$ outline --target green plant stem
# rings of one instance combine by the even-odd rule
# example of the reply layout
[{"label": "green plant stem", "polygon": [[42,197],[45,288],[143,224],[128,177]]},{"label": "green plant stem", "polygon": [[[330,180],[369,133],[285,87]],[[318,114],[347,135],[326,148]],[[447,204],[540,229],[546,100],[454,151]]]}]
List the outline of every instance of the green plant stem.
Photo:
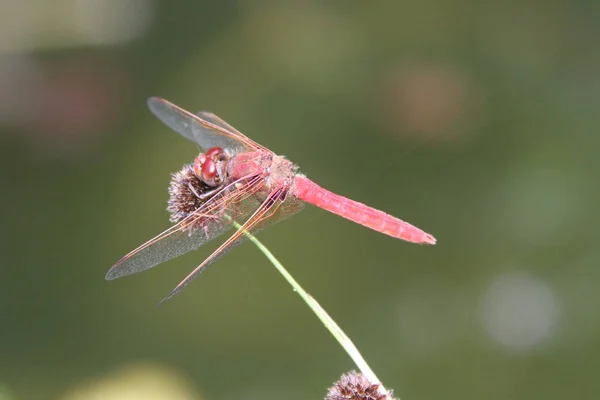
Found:
[{"label": "green plant stem", "polygon": [[[358,368],[367,379],[373,384],[379,384],[380,391],[387,392],[377,377],[348,336],[342,330],[313,297],[304,290],[300,285],[267,248],[254,236],[247,232],[243,232],[249,239],[266,257],[276,268],[312,310],[336,339],[352,359]],[[240,225],[234,222],[234,224],[239,229]]]}]

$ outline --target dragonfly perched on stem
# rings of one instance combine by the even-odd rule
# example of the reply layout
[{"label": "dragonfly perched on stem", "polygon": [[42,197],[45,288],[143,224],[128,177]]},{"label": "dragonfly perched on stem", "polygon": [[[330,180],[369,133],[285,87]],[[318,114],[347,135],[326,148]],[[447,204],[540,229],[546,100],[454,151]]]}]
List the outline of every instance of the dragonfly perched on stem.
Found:
[{"label": "dragonfly perched on stem", "polygon": [[309,203],[384,234],[410,242],[422,244],[435,244],[437,240],[433,236],[410,224],[388,214],[324,189],[300,173],[293,163],[252,140],[212,113],[202,112],[195,115],[163,99],[154,97],[148,100],[149,109],[164,123],[173,130],[201,146],[204,151],[197,156],[192,164],[185,165],[182,170],[174,174],[169,189],[170,196],[168,208],[174,225],[129,253],[116,263],[106,274],[106,279],[110,280],[143,271],[191,251],[225,233],[236,221],[240,227],[166,296],[161,303],[178,293],[209,265],[225,254],[235,246],[245,240],[244,231],[255,232],[270,224],[277,222],[294,214],[301,210],[304,202]]}]

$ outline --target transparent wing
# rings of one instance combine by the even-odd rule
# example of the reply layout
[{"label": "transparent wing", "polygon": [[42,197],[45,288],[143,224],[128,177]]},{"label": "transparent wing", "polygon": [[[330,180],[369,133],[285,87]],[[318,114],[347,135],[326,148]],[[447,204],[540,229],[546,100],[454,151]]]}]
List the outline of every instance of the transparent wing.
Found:
[{"label": "transparent wing", "polygon": [[110,280],[140,272],[146,270],[196,249],[202,245],[218,237],[231,228],[233,221],[243,221],[261,205],[255,194],[264,184],[263,180],[256,177],[243,178],[246,183],[240,184],[241,179],[229,185],[211,198],[200,208],[178,223],[129,253],[116,263],[106,274],[106,279]]},{"label": "transparent wing", "polygon": [[222,119],[216,115],[210,112],[206,111],[200,111],[195,115],[205,120],[225,129],[228,131],[238,135],[245,136],[232,126]]},{"label": "transparent wing", "polygon": [[[203,112],[201,116],[195,115],[163,99],[156,97],[152,97],[148,99],[148,106],[152,113],[166,125],[173,130],[190,140],[200,145],[205,151],[213,147],[217,146],[221,147],[232,154],[260,149],[267,150],[235,129],[227,129],[232,127],[213,114]],[[208,116],[212,120],[205,120],[202,116]]]},{"label": "transparent wing", "polygon": [[[264,216],[262,213],[260,218],[253,217],[258,220],[249,223],[245,230],[255,235],[264,229],[268,227],[284,220],[301,211],[305,203],[293,197],[286,197],[284,196],[271,196],[270,205],[265,205]],[[169,294],[161,303],[165,301],[183,289],[191,280],[202,272],[207,267],[225,255],[235,247],[242,244],[248,240],[247,236],[242,234],[232,241],[228,240],[218,254],[215,254],[201,265],[203,267],[189,275],[193,277],[185,282],[186,283]],[[239,218],[232,218],[229,214],[225,218],[229,218],[231,223],[235,222],[239,226],[243,226],[244,221]],[[257,210],[261,203],[256,197],[253,200]],[[249,220],[254,218],[250,216]],[[258,210],[256,213],[261,214]]]},{"label": "transparent wing", "polygon": [[195,269],[170,292],[159,304],[163,303],[184,289],[189,283],[209,266],[235,247],[243,243],[248,239],[244,232],[247,231],[255,234],[267,226],[280,221],[300,211],[303,207],[303,203],[291,198],[286,202],[286,192],[284,188],[279,188],[272,191],[259,205],[254,212],[243,224],[236,220],[239,229]]}]

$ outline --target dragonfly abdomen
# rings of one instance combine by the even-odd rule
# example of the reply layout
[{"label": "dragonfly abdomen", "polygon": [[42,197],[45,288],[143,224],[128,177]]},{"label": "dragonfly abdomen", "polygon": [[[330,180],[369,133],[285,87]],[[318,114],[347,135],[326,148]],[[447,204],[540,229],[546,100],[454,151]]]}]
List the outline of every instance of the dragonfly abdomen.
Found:
[{"label": "dragonfly abdomen", "polygon": [[329,191],[319,186],[304,176],[299,175],[295,178],[292,193],[302,200],[359,224],[390,236],[410,242],[424,244],[435,244],[436,240],[433,236],[410,224],[386,213]]}]

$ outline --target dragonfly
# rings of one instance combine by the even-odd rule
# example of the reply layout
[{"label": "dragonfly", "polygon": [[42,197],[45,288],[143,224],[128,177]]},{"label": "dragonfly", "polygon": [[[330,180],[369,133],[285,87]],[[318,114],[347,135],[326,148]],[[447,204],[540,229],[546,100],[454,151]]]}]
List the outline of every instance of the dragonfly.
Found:
[{"label": "dragonfly", "polygon": [[298,172],[298,167],[284,157],[255,142],[214,114],[207,112],[191,113],[162,98],[152,97],[147,100],[150,111],[169,128],[200,146],[204,152],[172,176],[169,192],[170,196],[167,209],[171,214],[172,226],[124,256],[106,272],[106,279],[110,280],[141,272],[192,251],[236,227],[235,232],[189,274],[162,300],[160,304],[177,294],[211,264],[246,239],[245,232],[257,232],[267,226],[280,221],[300,211],[306,202],[366,227],[398,239],[419,244],[436,244],[436,238],[411,224],[386,213],[322,188],[304,175]]}]

